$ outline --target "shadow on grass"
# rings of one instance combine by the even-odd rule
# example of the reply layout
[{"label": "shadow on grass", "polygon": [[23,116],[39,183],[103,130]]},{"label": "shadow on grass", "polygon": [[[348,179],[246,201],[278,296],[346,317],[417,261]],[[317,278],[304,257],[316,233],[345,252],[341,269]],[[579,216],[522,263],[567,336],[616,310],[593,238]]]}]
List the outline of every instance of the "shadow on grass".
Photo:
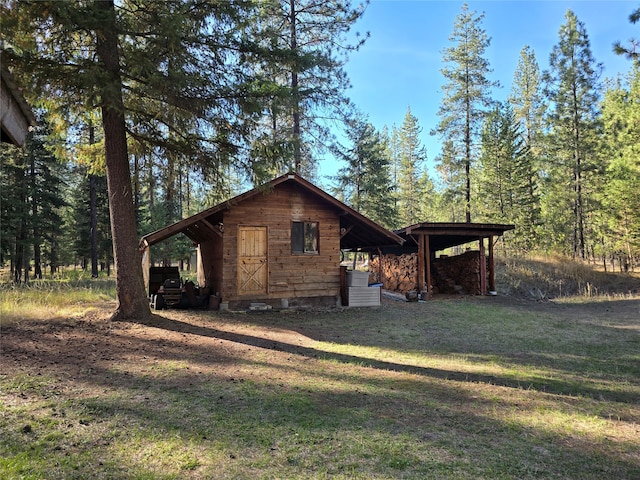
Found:
[{"label": "shadow on grass", "polygon": [[402,364],[320,350],[308,347],[290,344],[285,342],[211,328],[199,326],[184,322],[166,318],[158,315],[154,315],[143,325],[164,329],[170,331],[219,339],[261,348],[284,352],[311,358],[331,360],[347,364],[351,364],[384,370],[409,373],[440,379],[464,382],[479,383],[521,389],[528,389],[553,394],[587,396],[601,400],[626,403],[638,403],[638,397],[634,393],[616,391],[604,388],[598,388],[551,379],[531,380],[521,381],[494,375],[478,374]]},{"label": "shadow on grass", "polygon": [[[60,406],[58,399],[71,392],[47,384],[30,393],[47,397],[56,407],[62,426],[80,423],[79,432],[105,422],[119,427],[102,435],[99,442],[81,436],[66,440],[50,436],[39,441],[50,464],[65,454],[77,455],[73,449],[96,451],[115,464],[113,478],[153,478],[160,470],[108,447],[112,443],[135,449],[174,439],[173,451],[191,443],[210,451],[221,451],[237,463],[259,460],[252,465],[254,473],[268,467],[264,477],[287,478],[281,468],[290,467],[291,478],[310,478],[321,473],[340,475],[339,465],[350,465],[363,478],[383,477],[432,478],[440,471],[442,478],[469,477],[538,478],[531,469],[552,478],[631,478],[640,471],[633,459],[609,450],[591,437],[576,438],[569,432],[563,434],[485,414],[494,401],[470,396],[468,389],[452,382],[427,382],[427,378],[477,382],[519,388],[535,387],[506,379],[367,359],[194,324],[155,315],[143,325],[171,332],[213,339],[305,357],[418,375],[401,381],[395,376],[377,376],[342,368],[349,390],[281,386],[271,379],[231,378],[216,371],[214,364],[226,362],[256,364],[254,360],[215,351],[215,341],[196,348],[186,348],[174,334],[172,341],[153,334],[152,339],[139,336],[127,342],[127,328],[106,334],[98,362],[87,357],[86,370],[76,371],[77,363],[65,365],[64,351],[76,344],[62,340],[49,346],[57,337],[33,335],[44,343],[11,343],[10,348],[35,364],[48,363],[51,372],[65,372],[81,385],[84,380],[105,387],[104,394],[90,397],[73,396]],[[199,375],[195,364],[170,372],[167,376],[146,376],[143,371],[136,374],[118,367],[118,356],[139,351],[154,352],[164,359],[213,365],[212,374]],[[5,440],[12,452],[29,451],[24,432],[14,430]],[[220,467],[210,460],[208,474],[233,474],[235,466]],[[50,332],[72,340],[73,325]],[[83,472],[88,476],[101,465],[87,463]],[[94,332],[91,342],[101,342],[100,332]],[[307,362],[306,373],[313,371],[315,362]],[[552,386],[560,390],[567,386],[561,383]],[[490,402],[478,409],[478,402]],[[631,442],[623,448],[631,452]],[[164,457],[175,453],[162,451]],[[368,451],[359,450],[362,443]],[[476,464],[474,458],[485,458]]]}]

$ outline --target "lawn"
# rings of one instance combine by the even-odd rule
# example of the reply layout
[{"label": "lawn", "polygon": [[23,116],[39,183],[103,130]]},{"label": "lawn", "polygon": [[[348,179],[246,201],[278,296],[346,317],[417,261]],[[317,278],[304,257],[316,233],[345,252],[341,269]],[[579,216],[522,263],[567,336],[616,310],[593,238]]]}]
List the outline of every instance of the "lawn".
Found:
[{"label": "lawn", "polygon": [[72,315],[16,321],[2,327],[0,385],[0,478],[106,478],[141,479],[202,478],[239,479],[310,478],[561,479],[640,479],[640,298],[632,296],[535,301],[503,295],[496,297],[439,298],[422,304],[386,300],[380,308],[326,311],[246,313],[167,310],[159,313],[148,324],[107,322],[109,309],[80,309]]}]

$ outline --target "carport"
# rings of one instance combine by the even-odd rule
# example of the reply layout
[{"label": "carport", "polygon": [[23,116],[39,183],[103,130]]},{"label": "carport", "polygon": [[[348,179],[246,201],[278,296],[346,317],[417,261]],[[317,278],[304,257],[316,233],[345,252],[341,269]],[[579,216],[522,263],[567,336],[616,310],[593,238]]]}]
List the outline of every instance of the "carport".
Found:
[{"label": "carport", "polygon": [[384,254],[393,253],[397,254],[408,253],[417,253],[417,268],[415,282],[417,291],[432,292],[432,263],[435,258],[435,253],[453,247],[477,242],[480,268],[479,281],[480,293],[484,295],[496,290],[495,278],[494,248],[497,241],[506,231],[513,230],[516,226],[504,224],[467,223],[419,223],[394,231],[406,241],[402,247],[383,249]]}]

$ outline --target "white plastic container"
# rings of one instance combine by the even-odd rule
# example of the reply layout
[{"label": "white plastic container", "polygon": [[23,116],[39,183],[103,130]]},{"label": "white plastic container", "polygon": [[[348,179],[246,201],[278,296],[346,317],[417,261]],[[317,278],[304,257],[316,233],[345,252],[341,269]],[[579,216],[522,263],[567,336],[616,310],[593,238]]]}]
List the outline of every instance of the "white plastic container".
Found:
[{"label": "white plastic container", "polygon": [[355,271],[347,271],[346,273],[347,287],[367,287],[369,278],[369,272]]}]

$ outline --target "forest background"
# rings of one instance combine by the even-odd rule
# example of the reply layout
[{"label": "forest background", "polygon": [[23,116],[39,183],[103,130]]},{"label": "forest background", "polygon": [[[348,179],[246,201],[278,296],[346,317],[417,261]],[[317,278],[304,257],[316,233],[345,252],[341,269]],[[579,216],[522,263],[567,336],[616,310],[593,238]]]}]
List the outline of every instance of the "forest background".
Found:
[{"label": "forest background", "polygon": [[[451,27],[448,45],[442,51],[442,92],[437,125],[428,125],[443,147],[434,156],[435,169],[427,168],[427,151],[420,138],[423,127],[409,107],[400,125],[377,129],[348,97],[349,80],[344,69],[349,56],[367,41],[368,34],[353,35],[367,6],[333,1],[198,2],[189,0],[160,2],[129,0],[115,4],[133,199],[139,236],[193,214],[287,171],[297,171],[372,219],[391,229],[423,221],[466,221],[516,224],[504,243],[505,254],[558,253],[621,269],[637,269],[640,256],[640,78],[635,43],[621,39],[617,52],[629,58],[629,71],[616,78],[602,79],[602,65],[593,57],[586,25],[570,10],[566,11],[547,65],[527,46],[521,50],[510,93],[502,102],[491,97],[495,82],[486,52],[491,43],[483,14],[464,4]],[[3,7],[2,52],[40,121],[24,150],[2,145],[0,216],[0,264],[8,265],[14,282],[56,273],[63,265],[79,265],[96,275],[111,268],[113,256],[100,108],[105,92],[95,58],[93,37],[85,2],[9,2]],[[154,252],[156,262],[190,261],[192,242],[179,238],[162,244]],[[328,157],[338,158],[340,167],[325,186],[317,171]],[[636,24],[639,11],[629,4],[629,16],[619,22]]]}]

